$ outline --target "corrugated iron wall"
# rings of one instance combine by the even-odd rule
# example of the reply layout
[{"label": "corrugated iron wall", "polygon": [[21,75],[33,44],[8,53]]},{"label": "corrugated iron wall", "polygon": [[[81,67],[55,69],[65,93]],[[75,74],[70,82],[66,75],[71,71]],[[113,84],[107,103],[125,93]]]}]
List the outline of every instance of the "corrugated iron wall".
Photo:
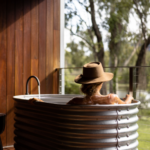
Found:
[{"label": "corrugated iron wall", "polygon": [[138,119],[137,115],[139,102],[131,104],[117,105],[75,106],[65,105],[67,99],[71,99],[70,96],[62,95],[42,95],[41,99],[45,101],[45,103],[38,102],[34,104],[30,104],[27,99],[31,96],[21,96],[15,97],[15,122],[15,142],[16,142],[15,146],[16,150],[22,149],[25,150],[29,149],[36,150],[72,150],[116,150],[114,149],[123,150],[136,150],[138,145],[137,139],[138,135],[137,131],[138,127],[136,123]]}]

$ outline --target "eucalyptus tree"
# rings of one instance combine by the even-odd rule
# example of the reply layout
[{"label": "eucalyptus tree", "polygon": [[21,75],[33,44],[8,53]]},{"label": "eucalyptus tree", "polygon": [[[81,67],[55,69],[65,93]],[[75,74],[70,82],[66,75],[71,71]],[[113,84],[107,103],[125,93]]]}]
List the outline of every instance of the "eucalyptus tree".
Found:
[{"label": "eucalyptus tree", "polygon": [[[106,29],[110,36],[108,36],[109,47],[110,55],[110,62],[109,66],[114,67],[118,66],[120,59],[121,59],[120,54],[122,50],[121,47],[123,44],[127,35],[127,25],[129,22],[129,13],[132,6],[132,4],[130,0],[126,1],[114,0],[77,0],[75,1],[71,0],[67,0],[66,3],[66,27],[67,29],[68,27],[72,34],[77,36],[81,38],[86,44],[90,51],[92,51],[94,61],[98,61],[102,62],[102,65],[105,66],[104,61],[104,38],[101,31]],[[113,70],[113,71],[115,75],[113,80],[114,86],[109,86],[112,87],[110,90],[112,92],[116,92],[116,81],[117,69]],[[102,92],[106,94],[106,90]],[[86,14],[85,15],[84,17],[82,13]],[[75,23],[73,21],[77,20]]]},{"label": "eucalyptus tree", "polygon": [[[138,54],[138,57],[136,61],[136,66],[140,66],[145,65],[145,57],[147,49],[148,45],[149,47],[150,41],[150,34],[148,24],[148,20],[149,22],[148,18],[150,14],[150,0],[133,0],[133,8],[139,19],[139,27],[141,35],[141,38],[142,42],[140,50]],[[142,74],[143,71],[145,71],[145,69],[143,70],[142,68],[138,68],[136,69],[136,73],[138,76],[136,78],[137,88],[140,81],[144,81],[143,78],[142,76],[140,80],[141,73]]]},{"label": "eucalyptus tree", "polygon": [[[80,37],[85,43],[89,50],[90,51],[92,52],[93,56],[93,60],[101,62],[103,66],[105,66],[104,61],[104,45],[102,37],[101,26],[101,14],[99,10],[99,7],[96,7],[99,5],[98,0],[75,0],[77,1],[70,0],[66,0],[65,6],[66,10],[65,19],[66,20],[65,27],[70,30],[71,34]],[[106,88],[104,83],[102,90],[102,94],[106,94]]]},{"label": "eucalyptus tree", "polygon": [[[117,66],[123,66],[122,62],[122,58],[121,55],[123,52],[122,48],[127,42],[128,33],[127,28],[129,23],[129,19],[130,11],[132,7],[132,3],[131,0],[126,1],[114,0],[106,0],[108,1],[103,1],[103,4],[98,8],[102,9],[106,9],[105,10],[108,15],[105,17],[104,26],[108,31],[110,35],[109,38],[109,44],[110,60],[109,65],[112,69],[110,70],[114,72],[114,75],[113,82],[110,82],[110,92],[112,92],[116,93],[116,81],[117,73],[118,69]],[[101,2],[100,0],[98,1]]]},{"label": "eucalyptus tree", "polygon": [[[96,6],[98,3],[98,1],[92,0],[75,0],[77,1],[70,0],[66,0],[65,6],[66,10],[65,18],[66,20],[66,28],[70,30],[71,32],[71,34],[75,35],[81,38],[86,44],[90,51],[92,51],[93,55],[93,60],[96,61],[100,61],[104,67],[104,47],[101,30],[100,18],[101,18],[98,12],[101,12],[97,9],[100,9]],[[76,7],[79,6],[80,4],[80,7]]]},{"label": "eucalyptus tree", "polygon": [[[126,66],[130,64],[135,64],[138,66],[141,66],[145,58],[144,57],[146,53],[146,49],[150,42],[150,39],[147,26],[148,20],[147,20],[149,13],[149,7],[150,3],[149,0],[142,0],[144,1],[136,0],[66,0],[65,7],[65,27],[70,30],[71,34],[76,36],[80,38],[84,42],[84,46],[92,53],[94,61],[98,61],[102,62],[102,65],[105,66],[104,59],[105,50],[104,47],[104,36],[102,33],[103,30],[106,30],[108,34],[107,39],[110,59],[109,60],[109,66],[112,67],[122,66]],[[139,28],[142,31],[138,33],[131,32],[133,31],[128,31],[129,18],[132,13],[136,13],[140,21],[139,24]],[[111,85],[110,92],[116,92],[116,84],[117,68],[113,70],[114,74],[113,86]],[[104,88],[103,94],[107,93],[105,88]],[[137,73],[141,73],[139,69],[137,69]],[[139,53],[137,53],[138,49],[141,46]],[[135,55],[137,57],[136,64],[135,62]],[[128,49],[124,50],[125,46]],[[139,82],[137,77],[137,83]],[[142,42],[142,47],[141,45]]]}]

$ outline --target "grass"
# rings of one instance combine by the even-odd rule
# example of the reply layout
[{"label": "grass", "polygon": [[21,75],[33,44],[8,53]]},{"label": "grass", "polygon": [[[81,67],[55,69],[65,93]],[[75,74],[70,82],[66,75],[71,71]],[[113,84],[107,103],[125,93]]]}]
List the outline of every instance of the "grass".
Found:
[{"label": "grass", "polygon": [[138,116],[142,117],[143,116],[148,116],[146,117],[150,118],[150,109],[140,109],[138,113]]},{"label": "grass", "polygon": [[139,119],[138,123],[139,127],[138,131],[139,135],[138,139],[139,143],[138,149],[141,150],[150,150],[150,110],[140,110],[138,114],[139,115]]}]

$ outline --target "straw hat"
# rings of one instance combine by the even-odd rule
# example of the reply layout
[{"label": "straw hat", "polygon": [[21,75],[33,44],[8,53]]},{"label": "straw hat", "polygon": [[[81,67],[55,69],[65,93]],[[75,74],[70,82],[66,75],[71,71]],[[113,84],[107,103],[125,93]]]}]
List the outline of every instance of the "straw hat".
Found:
[{"label": "straw hat", "polygon": [[76,77],[74,81],[77,83],[82,84],[89,84],[96,83],[105,82],[111,80],[113,77],[113,73],[104,72],[103,68],[100,62],[90,62],[92,63],[88,63],[83,66],[83,74],[80,75]]}]

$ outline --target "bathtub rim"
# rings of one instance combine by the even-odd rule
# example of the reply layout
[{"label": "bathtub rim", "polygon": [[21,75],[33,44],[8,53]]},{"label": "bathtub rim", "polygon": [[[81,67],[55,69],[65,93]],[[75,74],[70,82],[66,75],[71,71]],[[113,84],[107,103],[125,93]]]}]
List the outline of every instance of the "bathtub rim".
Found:
[{"label": "bathtub rim", "polygon": [[[137,102],[136,103],[126,104],[108,105],[110,104],[100,105],[68,105],[70,104],[66,105],[66,103],[64,104],[56,102],[45,102],[43,103],[49,104],[61,106],[67,106],[71,107],[75,106],[92,107],[107,107],[111,108],[116,107],[122,107],[126,106],[127,107],[136,106],[140,105],[141,102],[137,100],[133,100]],[[54,98],[70,98],[70,100],[75,97],[83,97],[83,95],[67,94],[61,95],[63,94],[40,94],[40,96],[41,100],[43,96],[43,98],[49,98],[47,97]],[[13,99],[17,101],[27,101],[31,98],[39,98],[39,95],[37,94],[31,94],[27,95],[19,95],[13,96]],[[40,103],[41,105],[41,102],[36,102],[37,104]]]}]

